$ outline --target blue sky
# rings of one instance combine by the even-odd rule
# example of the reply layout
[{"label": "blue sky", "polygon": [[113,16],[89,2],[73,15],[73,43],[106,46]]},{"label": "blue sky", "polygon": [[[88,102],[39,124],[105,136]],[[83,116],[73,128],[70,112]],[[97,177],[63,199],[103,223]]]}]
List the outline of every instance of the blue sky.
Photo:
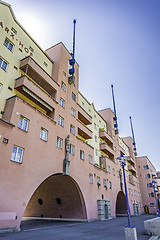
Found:
[{"label": "blue sky", "polygon": [[103,109],[109,107],[113,109],[110,84],[114,84],[118,120],[120,136],[131,136],[129,117],[131,114],[134,127],[138,156],[148,156],[158,170],[160,170],[160,143],[159,138],[160,130],[159,126],[160,112],[160,23],[160,0],[154,0],[72,0],[68,1],[62,0],[48,0],[44,1],[38,0],[8,0],[7,2],[11,5],[17,19],[21,24],[34,39],[44,50],[61,41],[65,44],[68,49],[72,50],[72,39],[73,19],[77,18],[76,31],[76,52],[75,57],[80,66],[80,79],[79,88],[83,95],[91,102],[93,102],[97,110]]}]

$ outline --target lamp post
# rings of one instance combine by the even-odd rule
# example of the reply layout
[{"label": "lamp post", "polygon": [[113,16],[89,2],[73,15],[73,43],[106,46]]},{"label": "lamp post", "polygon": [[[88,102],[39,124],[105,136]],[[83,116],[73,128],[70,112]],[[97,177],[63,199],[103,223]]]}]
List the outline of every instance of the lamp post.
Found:
[{"label": "lamp post", "polygon": [[156,205],[158,213],[158,217],[160,217],[160,213],[157,199],[155,187],[155,182],[156,181],[152,180],[152,186],[154,191],[154,195],[156,203]]},{"label": "lamp post", "polygon": [[125,190],[126,201],[127,211],[128,222],[128,226],[125,227],[125,239],[128,240],[137,240],[137,235],[135,225],[133,228],[131,225],[131,219],[130,214],[129,203],[127,190],[126,179],[125,174],[125,170],[126,162],[128,158],[129,157],[125,156],[121,153],[121,156],[117,158],[121,163],[121,164],[123,171],[124,182]]}]

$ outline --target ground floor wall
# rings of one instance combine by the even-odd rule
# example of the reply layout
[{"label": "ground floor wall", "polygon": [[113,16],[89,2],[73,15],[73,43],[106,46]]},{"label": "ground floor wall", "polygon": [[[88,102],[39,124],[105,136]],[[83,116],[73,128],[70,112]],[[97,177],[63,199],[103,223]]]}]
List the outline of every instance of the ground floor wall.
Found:
[{"label": "ground floor wall", "polygon": [[[57,136],[61,136],[65,140],[68,134],[68,130],[60,129],[57,123],[27,104],[18,98],[14,103],[10,117],[12,123],[0,120],[0,165],[1,163],[0,186],[0,228],[19,228],[23,216],[64,218],[85,219],[89,220],[98,219],[98,200],[103,200],[107,202],[103,206],[109,206],[110,216],[115,218],[116,214],[116,208],[117,196],[121,189],[119,176],[114,175],[103,170],[89,163],[88,158],[80,159],[80,150],[82,149],[88,155],[94,156],[94,149],[76,136],[71,136],[69,141],[77,147],[74,155],[69,154],[69,159],[70,163],[69,172],[67,176],[63,174],[63,162],[65,158],[65,148],[60,149],[56,145]],[[24,151],[22,164],[11,160],[12,149],[14,145],[22,147]],[[18,124],[20,115],[27,116],[30,120],[29,133],[18,128]],[[42,126],[49,130],[48,140],[47,142],[40,139],[39,134]],[[111,168],[115,167],[115,172],[119,171],[120,166],[109,159]],[[7,138],[9,141],[2,141]]]}]

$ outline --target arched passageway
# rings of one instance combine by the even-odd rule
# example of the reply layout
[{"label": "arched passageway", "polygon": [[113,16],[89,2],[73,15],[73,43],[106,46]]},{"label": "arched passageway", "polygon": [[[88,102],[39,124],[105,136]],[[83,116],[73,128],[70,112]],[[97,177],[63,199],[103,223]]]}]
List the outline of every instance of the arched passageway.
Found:
[{"label": "arched passageway", "polygon": [[59,175],[54,175],[49,177],[44,181],[42,182],[33,194],[28,204],[24,213],[24,217],[33,217],[56,218],[60,218],[81,219],[86,219],[87,217],[85,205],[83,197],[81,192],[78,186],[74,180],[69,176]]},{"label": "arched passageway", "polygon": [[125,195],[122,191],[120,191],[117,196],[116,205],[116,216],[126,216],[127,214],[126,200]]}]

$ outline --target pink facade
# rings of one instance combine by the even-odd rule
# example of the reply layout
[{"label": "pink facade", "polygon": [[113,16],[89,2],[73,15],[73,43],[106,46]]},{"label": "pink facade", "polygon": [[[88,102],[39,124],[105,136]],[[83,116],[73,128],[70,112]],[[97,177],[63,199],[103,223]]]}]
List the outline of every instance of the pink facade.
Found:
[{"label": "pink facade", "polygon": [[157,212],[156,205],[153,188],[152,185],[152,180],[153,180],[157,177],[156,174],[156,170],[152,163],[150,161],[146,156],[142,157],[137,157],[136,160],[138,169],[138,173],[140,185],[142,197],[142,199],[144,207],[144,211],[147,213],[155,214]]}]

